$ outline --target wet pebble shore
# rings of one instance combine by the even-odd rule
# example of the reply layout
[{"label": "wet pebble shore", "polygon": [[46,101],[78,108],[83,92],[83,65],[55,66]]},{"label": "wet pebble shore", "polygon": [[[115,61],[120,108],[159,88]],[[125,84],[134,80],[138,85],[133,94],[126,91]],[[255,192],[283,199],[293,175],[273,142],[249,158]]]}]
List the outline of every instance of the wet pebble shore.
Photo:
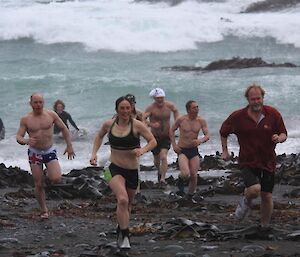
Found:
[{"label": "wet pebble shore", "polygon": [[[0,164],[0,256],[32,257],[51,256],[142,256],[149,257],[154,255],[158,257],[211,256],[299,256],[300,250],[300,159],[299,154],[277,156],[278,168],[276,174],[276,185],[274,191],[274,210],[271,227],[263,230],[259,225],[259,199],[255,202],[251,214],[242,222],[237,222],[233,215],[236,204],[243,190],[243,186],[234,156],[231,162],[223,162],[218,154],[211,156],[205,156],[202,160],[202,169],[225,169],[230,171],[227,177],[199,179],[198,188],[193,200],[176,194],[176,178],[168,177],[168,187],[149,181],[141,182],[142,194],[137,196],[133,207],[130,225],[132,250],[120,252],[116,245],[116,235],[115,200],[102,177],[102,169],[89,167],[81,170],[74,170],[64,176],[63,181],[60,185],[46,185],[47,201],[50,211],[50,217],[47,221],[40,218],[34,194],[31,174],[26,171]],[[172,164],[169,169],[176,169],[176,164]],[[154,167],[142,167],[145,171]]]}]

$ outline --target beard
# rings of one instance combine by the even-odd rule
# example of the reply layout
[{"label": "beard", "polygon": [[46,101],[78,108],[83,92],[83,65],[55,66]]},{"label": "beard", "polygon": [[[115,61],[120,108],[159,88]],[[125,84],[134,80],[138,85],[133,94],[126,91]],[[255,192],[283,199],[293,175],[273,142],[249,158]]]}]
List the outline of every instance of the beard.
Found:
[{"label": "beard", "polygon": [[251,105],[251,111],[254,112],[260,112],[262,108],[262,103],[259,104]]}]

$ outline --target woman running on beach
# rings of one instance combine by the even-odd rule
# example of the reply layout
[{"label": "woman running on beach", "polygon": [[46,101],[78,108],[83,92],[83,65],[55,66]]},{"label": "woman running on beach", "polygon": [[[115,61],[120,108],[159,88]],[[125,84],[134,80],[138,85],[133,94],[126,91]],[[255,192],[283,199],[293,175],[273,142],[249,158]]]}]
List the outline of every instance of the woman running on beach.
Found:
[{"label": "woman running on beach", "polygon": [[[126,97],[122,96],[115,101],[115,109],[117,113],[116,117],[105,122],[104,123],[96,135],[93,145],[92,153],[90,161],[91,165],[97,166],[97,153],[102,143],[104,137],[107,133],[111,149],[110,161],[111,161],[109,168],[112,177],[108,184],[117,198],[117,208],[116,213],[118,225],[117,230],[117,240],[118,246],[122,249],[130,249],[129,234],[129,220],[132,202],[133,202],[138,184],[138,170],[139,162],[138,158],[147,152],[153,149],[156,145],[156,141],[154,137],[148,129],[142,122],[132,118],[131,115],[132,107],[130,102]],[[144,147],[140,147],[140,143],[139,134],[146,139],[147,143]]]}]

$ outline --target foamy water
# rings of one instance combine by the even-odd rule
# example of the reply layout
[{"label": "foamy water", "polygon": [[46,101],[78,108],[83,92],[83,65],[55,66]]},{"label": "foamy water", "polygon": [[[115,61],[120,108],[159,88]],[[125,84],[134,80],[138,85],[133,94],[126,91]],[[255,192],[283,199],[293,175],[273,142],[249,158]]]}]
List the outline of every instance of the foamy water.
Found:
[{"label": "foamy water", "polygon": [[[201,155],[212,154],[221,149],[218,131],[223,120],[233,111],[247,105],[243,95],[246,85],[255,82],[262,84],[266,91],[265,103],[275,106],[282,114],[287,126],[289,137],[286,143],[277,145],[277,153],[300,153],[300,109],[299,104],[300,86],[300,69],[276,68],[233,70],[218,71],[207,73],[187,73],[162,71],[161,67],[176,65],[191,65],[204,66],[213,61],[221,59],[228,59],[234,56],[249,57],[261,57],[266,61],[279,63],[290,62],[300,65],[300,8],[293,8],[278,12],[272,12],[245,14],[241,13],[252,1],[247,0],[211,1],[206,2],[186,1],[173,7],[165,3],[150,4],[146,2],[136,3],[132,1],[117,0],[103,1],[68,1],[61,3],[51,1],[47,4],[42,1],[2,0],[0,5],[0,115],[6,127],[6,138],[0,142],[0,162],[28,170],[26,147],[18,145],[14,139],[21,117],[31,109],[28,104],[29,96],[34,92],[44,93],[46,108],[52,109],[53,102],[59,98],[63,99],[78,126],[87,130],[88,136],[73,142],[77,157],[71,162],[63,155],[65,145],[62,141],[56,142],[63,172],[88,166],[94,135],[104,121],[114,115],[114,102],[117,97],[130,93],[135,93],[139,109],[143,109],[152,102],[148,95],[151,89],[158,86],[166,90],[167,98],[175,103],[181,113],[185,113],[185,102],[192,99],[199,102],[201,115],[207,120],[211,135],[210,141],[199,148]],[[107,159],[109,146],[102,146],[98,154],[100,165]],[[239,149],[234,135],[230,140],[230,150],[237,154]],[[149,152],[140,160],[143,165],[152,165],[152,156]],[[175,161],[177,155],[170,149],[169,154],[169,163]]]},{"label": "foamy water", "polygon": [[52,1],[48,4],[32,1],[5,1],[0,4],[0,39],[7,40],[25,38],[32,38],[36,41],[44,44],[65,43],[82,43],[88,50],[93,51],[104,49],[125,52],[156,51],[160,52],[196,49],[199,42],[217,42],[229,35],[240,37],[264,37],[269,36],[275,38],[278,43],[291,44],[300,47],[300,22],[299,7],[291,10],[273,13],[248,14],[240,13],[251,3],[257,1],[241,1],[233,0],[221,2],[207,2],[187,1],[175,6],[170,6],[165,3],[149,4],[147,2],[135,3],[131,1],[119,0],[98,0],[96,1],[68,1],[61,3]]}]

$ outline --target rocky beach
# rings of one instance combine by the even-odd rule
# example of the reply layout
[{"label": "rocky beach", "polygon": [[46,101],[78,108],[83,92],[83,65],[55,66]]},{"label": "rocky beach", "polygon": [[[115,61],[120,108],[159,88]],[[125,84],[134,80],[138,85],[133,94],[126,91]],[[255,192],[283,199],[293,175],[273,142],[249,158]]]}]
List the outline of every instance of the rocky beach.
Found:
[{"label": "rocky beach", "polygon": [[[73,170],[64,176],[61,185],[46,185],[47,201],[50,211],[50,219],[41,219],[34,193],[32,178],[28,172],[15,167],[7,167],[3,164],[0,165],[0,256],[28,257],[57,256],[87,257],[114,256],[154,256],[161,257],[206,256],[300,256],[300,220],[299,216],[300,202],[300,154],[283,155],[277,156],[276,184],[274,190],[274,210],[270,227],[266,229],[259,226],[259,199],[253,205],[251,213],[243,222],[237,222],[233,214],[238,200],[243,190],[243,186],[235,160],[227,162],[222,161],[218,154],[202,158],[201,169],[228,170],[227,176],[199,178],[197,191],[193,200],[177,195],[176,178],[171,175],[168,179],[168,186],[163,187],[152,181],[141,181],[141,194],[136,197],[130,222],[130,228],[132,248],[128,251],[120,251],[116,245],[116,235],[115,200],[102,177],[102,169],[90,167],[79,170]],[[153,170],[153,167],[142,166],[140,170]],[[169,166],[169,170],[176,170],[176,163]]]}]

